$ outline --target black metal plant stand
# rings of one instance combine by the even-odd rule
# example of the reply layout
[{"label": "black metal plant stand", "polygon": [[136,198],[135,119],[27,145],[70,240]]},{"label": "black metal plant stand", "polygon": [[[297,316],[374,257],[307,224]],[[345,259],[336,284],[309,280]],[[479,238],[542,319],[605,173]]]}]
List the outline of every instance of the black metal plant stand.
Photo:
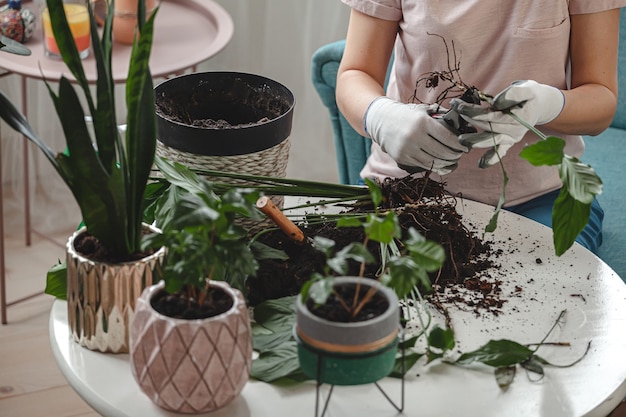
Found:
[{"label": "black metal plant stand", "polygon": [[[339,357],[339,355],[334,355],[326,351],[322,351],[315,349],[310,346],[305,346],[306,349],[316,354],[317,358],[316,396],[315,407],[315,417],[324,417],[328,407],[335,385],[331,385],[329,392],[324,404],[321,414],[319,414],[320,398],[320,387],[324,384],[321,381],[321,375],[323,359],[326,357]],[[404,409],[405,389],[405,357],[404,336],[404,332],[401,332],[400,341],[399,345],[401,350],[401,370],[402,372],[400,392],[400,405],[396,404],[379,384],[377,380],[374,384],[391,405],[400,413],[402,413]],[[368,353],[360,355],[356,355],[349,359],[358,360],[381,353],[379,351],[372,353]],[[341,358],[346,359],[343,355]]]}]

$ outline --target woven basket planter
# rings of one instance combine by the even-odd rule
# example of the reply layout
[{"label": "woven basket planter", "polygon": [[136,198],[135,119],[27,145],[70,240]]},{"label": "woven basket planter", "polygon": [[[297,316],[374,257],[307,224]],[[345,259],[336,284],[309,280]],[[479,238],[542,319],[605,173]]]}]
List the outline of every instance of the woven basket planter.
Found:
[{"label": "woven basket planter", "polygon": [[[280,83],[258,75],[233,72],[204,72],[188,74],[169,79],[155,87],[158,122],[158,137],[156,155],[181,163],[191,168],[204,169],[285,178],[290,146],[289,136],[291,131],[295,100],[291,91]],[[282,198],[272,198],[273,202],[282,208]]]}]

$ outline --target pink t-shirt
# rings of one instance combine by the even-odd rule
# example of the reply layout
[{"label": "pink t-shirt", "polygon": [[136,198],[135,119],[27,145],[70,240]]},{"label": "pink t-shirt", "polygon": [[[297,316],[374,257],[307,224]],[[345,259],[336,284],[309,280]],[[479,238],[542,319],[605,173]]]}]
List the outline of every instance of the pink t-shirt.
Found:
[{"label": "pink t-shirt", "polygon": [[[488,94],[495,95],[509,85],[512,81],[530,79],[562,89],[566,89],[568,78],[568,57],[570,26],[570,15],[597,12],[626,6],[626,0],[370,0],[341,0],[346,4],[360,12],[386,20],[399,21],[399,31],[394,51],[395,60],[386,93],[388,97],[404,102],[410,102],[414,92],[421,102],[432,103],[441,92],[443,83],[436,89],[419,88],[416,93],[416,81],[427,72],[448,70],[448,58],[442,38],[428,34],[438,34],[447,40],[451,62],[454,66],[452,43],[459,63],[459,75],[465,84],[476,87]],[[505,155],[503,162],[509,181],[506,191],[506,206],[518,204],[559,188],[561,184],[556,167],[535,167],[518,156],[523,147],[539,139],[530,132]],[[470,199],[496,206],[502,191],[503,181],[501,167],[497,165],[484,169],[478,168],[478,161],[486,149],[475,149],[462,157],[456,170],[442,178],[433,173],[432,177],[446,183],[449,191]],[[374,143],[371,155],[361,173],[361,177],[402,177],[408,174]],[[581,137],[543,131],[567,140],[566,153],[579,158],[583,153],[584,143]]]}]

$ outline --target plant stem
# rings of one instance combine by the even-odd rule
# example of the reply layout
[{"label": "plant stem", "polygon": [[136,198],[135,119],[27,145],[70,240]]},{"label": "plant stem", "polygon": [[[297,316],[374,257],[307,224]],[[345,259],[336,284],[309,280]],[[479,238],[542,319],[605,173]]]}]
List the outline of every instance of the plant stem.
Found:
[{"label": "plant stem", "polygon": [[510,116],[519,123],[526,128],[531,131],[537,136],[541,139],[543,140],[547,139],[547,137],[544,133],[539,130],[534,126],[531,125],[509,110],[502,110],[502,112]]}]

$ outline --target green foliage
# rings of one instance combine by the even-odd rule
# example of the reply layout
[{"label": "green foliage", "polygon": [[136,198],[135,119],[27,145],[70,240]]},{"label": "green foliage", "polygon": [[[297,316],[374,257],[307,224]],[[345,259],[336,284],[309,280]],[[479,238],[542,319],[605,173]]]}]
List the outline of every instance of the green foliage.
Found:
[{"label": "green foliage", "polygon": [[557,319],[542,341],[536,344],[534,349],[529,348],[530,345],[525,345],[509,340],[504,339],[496,340],[491,340],[476,350],[461,354],[452,364],[465,365],[475,362],[479,362],[488,366],[494,367],[494,374],[498,385],[502,388],[508,387],[513,381],[516,372],[514,368],[518,365],[530,372],[543,376],[544,374],[543,366],[562,367],[570,367],[574,365],[584,358],[590,347],[590,342],[584,354],[572,363],[563,365],[557,365],[549,362],[536,353],[539,348],[544,345],[546,340],[555,327],[559,324],[566,312],[564,309],[559,315]]},{"label": "green foliage", "polygon": [[[432,241],[428,241],[413,228],[409,229],[407,238],[402,241],[402,231],[395,212],[391,210],[381,214],[377,209],[372,213],[368,213],[364,219],[353,216],[339,218],[335,227],[362,227],[365,233],[365,242],[353,242],[333,254],[334,242],[330,239],[315,237],[314,246],[327,256],[325,275],[315,274],[309,282],[303,286],[301,293],[303,300],[310,297],[318,304],[323,304],[333,291],[333,273],[337,275],[345,275],[348,270],[349,261],[355,261],[364,265],[374,263],[375,259],[367,247],[367,242],[373,241],[380,243],[383,268],[378,277],[381,283],[394,289],[399,298],[405,297],[419,285],[429,290],[431,285],[428,273],[440,269],[445,259],[445,252],[442,246]],[[382,202],[382,192],[377,184],[370,180],[366,181],[375,208]],[[392,251],[391,247],[396,249],[399,241],[405,252]],[[320,282],[317,287],[312,287],[312,282]]]},{"label": "green foliage", "polygon": [[259,353],[259,357],[252,362],[250,376],[256,379],[267,382],[274,382],[287,378],[298,381],[307,379],[300,369],[297,353],[297,345],[293,335],[293,328],[296,319],[295,310],[295,295],[274,300],[268,300],[254,307],[254,320],[252,324],[253,344],[253,349]]},{"label": "green foliage", "polygon": [[145,240],[145,245],[155,247],[165,246],[167,250],[163,268],[163,278],[168,292],[173,293],[183,289],[194,288],[202,292],[206,290],[206,279],[224,280],[233,286],[243,290],[246,277],[256,273],[258,264],[245,237],[247,231],[234,221],[239,218],[251,218],[260,219],[260,213],[256,210],[255,203],[259,196],[258,192],[234,187],[221,195],[215,193],[209,180],[198,176],[181,164],[171,162],[160,158],[155,158],[156,165],[172,185],[155,203],[155,217],[157,226],[162,232],[149,235]]},{"label": "green foliage", "polygon": [[[24,117],[4,94],[0,93],[0,117],[11,127],[25,136],[39,148],[68,186],[77,202],[88,231],[106,247],[122,258],[140,250],[142,233],[143,197],[156,149],[156,125],[155,102],[149,59],[152,45],[155,11],[144,24],[140,21],[141,36],[133,45],[126,84],[127,126],[125,141],[121,140],[116,121],[114,82],[112,77],[111,60],[113,7],[109,8],[100,39],[93,11],[89,6],[92,44],[92,53],[95,58],[97,72],[96,95],[93,96],[64,12],[62,0],[47,0],[53,31],[63,59],[76,81],[87,103],[88,111],[93,121],[95,138],[91,138],[85,117],[85,112],[74,87],[66,77],[61,77],[57,93],[46,83],[64,133],[68,152],[56,154],[37,134]],[[144,1],[139,1],[139,9],[145,10]]]},{"label": "green foliage", "polygon": [[555,137],[547,137],[541,132],[509,112],[511,116],[538,136],[542,140],[523,149],[520,156],[535,166],[557,166],[563,186],[559,195],[553,206],[552,217],[553,238],[556,256],[559,256],[566,252],[574,243],[576,238],[588,223],[592,203],[595,197],[602,193],[602,181],[592,167],[564,153],[565,143],[563,139]]},{"label": "green foliage", "polygon": [[67,272],[66,263],[59,261],[58,263],[51,267],[47,273],[46,278],[46,286],[44,292],[57,298],[62,300],[66,300],[67,296]]}]

